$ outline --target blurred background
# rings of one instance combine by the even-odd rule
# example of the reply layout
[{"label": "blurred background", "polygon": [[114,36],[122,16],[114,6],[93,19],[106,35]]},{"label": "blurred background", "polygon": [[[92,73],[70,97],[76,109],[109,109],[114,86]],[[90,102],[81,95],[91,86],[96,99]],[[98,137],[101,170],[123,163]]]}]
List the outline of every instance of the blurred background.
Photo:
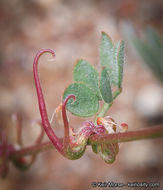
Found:
[{"label": "blurred background", "polygon": [[[101,31],[106,31],[115,42],[121,39],[125,40],[125,51],[126,57],[124,69],[123,92],[116,100],[113,105],[108,114],[112,116],[118,123],[128,123],[130,130],[138,129],[152,126],[163,123],[163,50],[162,42],[163,26],[163,0],[100,0],[90,0],[84,1],[74,0],[0,0],[0,34],[1,38],[0,47],[0,130],[7,130],[9,141],[13,143],[15,141],[14,126],[11,116],[14,112],[21,112],[23,116],[23,138],[25,146],[31,145],[36,138],[39,132],[39,127],[32,125],[32,122],[40,118],[32,71],[32,62],[37,51],[43,48],[50,48],[54,49],[56,53],[56,57],[54,61],[49,61],[49,55],[44,55],[40,61],[39,72],[48,108],[48,114],[50,118],[53,111],[61,102],[61,98],[65,88],[72,82],[72,69],[77,59],[82,58],[87,60],[97,68],[99,68],[99,48]],[[35,162],[30,169],[25,172],[18,171],[11,165],[8,177],[4,180],[0,179],[0,190],[59,190],[94,189],[91,185],[92,181],[99,182],[108,182],[108,181],[125,183],[130,182],[159,182],[163,188],[163,156],[162,149],[163,139],[157,139],[153,140],[144,140],[137,142],[132,142],[121,144],[119,154],[114,164],[108,165],[92,152],[90,147],[87,148],[86,152],[82,158],[75,161],[71,161],[64,158],[54,149],[40,154]],[[83,120],[70,115],[70,124],[76,128],[80,126]],[[53,126],[58,136],[63,136],[63,126],[56,126],[54,121]],[[145,30],[150,26],[149,33]]]}]

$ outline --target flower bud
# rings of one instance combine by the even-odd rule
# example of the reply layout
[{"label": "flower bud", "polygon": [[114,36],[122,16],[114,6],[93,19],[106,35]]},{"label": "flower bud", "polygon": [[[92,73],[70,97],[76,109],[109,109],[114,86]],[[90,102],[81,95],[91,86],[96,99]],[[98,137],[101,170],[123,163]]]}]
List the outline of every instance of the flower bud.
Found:
[{"label": "flower bud", "polygon": [[89,121],[90,122],[84,122],[82,127],[77,131],[79,132],[74,133],[73,136],[70,136],[70,139],[68,147],[65,153],[65,156],[70,159],[73,160],[80,158],[84,153],[85,151],[88,139],[90,136],[90,135],[94,133],[94,131],[95,127],[93,123]]},{"label": "flower bud", "polygon": [[114,162],[116,158],[117,153],[118,155],[119,149],[118,143],[112,143],[110,144],[104,144],[98,145],[98,152],[100,156],[106,163],[110,164]]}]

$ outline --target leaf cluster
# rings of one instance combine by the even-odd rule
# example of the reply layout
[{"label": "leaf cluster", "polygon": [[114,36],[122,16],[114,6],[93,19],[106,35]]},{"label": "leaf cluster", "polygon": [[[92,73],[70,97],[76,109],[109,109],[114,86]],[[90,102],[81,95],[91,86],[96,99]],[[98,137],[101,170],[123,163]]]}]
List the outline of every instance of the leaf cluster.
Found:
[{"label": "leaf cluster", "polygon": [[99,101],[102,101],[108,104],[111,104],[115,98],[120,92],[121,90],[123,70],[124,58],[124,41],[119,41],[118,43],[114,44],[111,39],[106,33],[102,32],[101,40],[100,45],[100,58],[101,74],[87,61],[82,59],[78,60],[73,70],[73,77],[74,83],[70,84],[65,90],[63,96],[63,101],[69,94],[74,94],[76,97],[76,101],[70,100],[67,105],[67,109],[73,114],[80,117],[88,117],[92,116],[98,112],[99,108]]}]

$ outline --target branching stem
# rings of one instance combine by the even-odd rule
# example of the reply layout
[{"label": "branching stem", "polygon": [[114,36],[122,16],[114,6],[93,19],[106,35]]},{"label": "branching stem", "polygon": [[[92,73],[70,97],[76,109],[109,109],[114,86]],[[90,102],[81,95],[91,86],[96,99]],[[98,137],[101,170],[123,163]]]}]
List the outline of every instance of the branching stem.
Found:
[{"label": "branching stem", "polygon": [[104,104],[99,114],[97,115],[96,119],[96,121],[98,117],[104,117],[107,113],[109,109],[112,105],[112,103],[108,104],[109,103],[104,103]]},{"label": "branching stem", "polygon": [[98,115],[96,116],[95,121],[96,121],[98,117],[102,117],[106,116],[106,115],[108,111],[112,105],[114,100],[122,91],[122,90],[123,89],[119,88],[114,92],[112,102],[110,103],[104,103],[102,108]]},{"label": "branching stem", "polygon": [[[133,131],[129,131],[127,132],[110,134],[98,136],[99,135],[92,135],[89,139],[88,144],[91,145],[106,143],[113,143],[126,142],[144,139],[149,139],[154,138],[163,137],[163,125],[161,125],[159,126],[153,127],[139,130]],[[22,156],[32,155],[33,154],[48,150],[49,149],[53,148],[53,146],[51,142],[46,142],[36,145],[27,147],[20,150],[15,150],[11,152],[9,157],[12,158]],[[61,143],[63,140],[64,139],[60,139]]]},{"label": "branching stem", "polygon": [[10,153],[9,158],[11,159],[19,157],[22,157],[30,155],[34,155],[41,152],[54,148],[53,144],[49,141],[50,142],[46,142],[30,146],[23,148],[19,150],[14,150]]}]

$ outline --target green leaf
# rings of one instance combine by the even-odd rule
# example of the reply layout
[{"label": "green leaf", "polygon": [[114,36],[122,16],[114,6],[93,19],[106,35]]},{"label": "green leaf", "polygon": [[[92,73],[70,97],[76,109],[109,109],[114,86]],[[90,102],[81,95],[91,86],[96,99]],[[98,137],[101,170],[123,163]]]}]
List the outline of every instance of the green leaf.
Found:
[{"label": "green leaf", "polygon": [[118,62],[118,71],[119,69],[118,77],[119,75],[118,82],[118,87],[121,88],[122,80],[123,76],[123,72],[124,58],[124,41],[121,41],[119,47],[118,58],[117,56]]},{"label": "green leaf", "polygon": [[114,46],[110,38],[107,34],[103,33],[102,34],[100,49],[100,60],[101,66],[106,68],[108,72],[111,85],[113,85],[119,88],[121,87],[123,70],[124,56],[124,42],[122,41],[120,41]]},{"label": "green leaf", "polygon": [[94,93],[95,94],[97,95],[100,100],[101,98],[101,96],[98,85],[99,77],[98,73],[95,68],[91,67],[93,66],[91,65],[86,61],[81,59],[82,60],[79,60],[74,68],[73,73],[74,80],[75,82],[79,82],[83,83],[89,87]]},{"label": "green leaf", "polygon": [[163,47],[162,40],[158,32],[153,28],[149,26],[148,26],[145,31],[146,33],[146,39],[149,44],[153,50],[154,51],[158,53],[161,53],[162,55],[162,49]]},{"label": "green leaf", "polygon": [[113,98],[112,97],[112,92],[110,84],[109,77],[108,73],[106,69],[103,69],[101,74],[100,85],[100,90],[103,98],[106,103],[108,103],[112,102]]},{"label": "green leaf", "polygon": [[141,39],[140,37],[142,36],[137,36],[137,35],[134,28],[131,23],[125,23],[123,27],[125,35],[130,46],[130,47],[135,48],[132,50],[136,50],[137,55],[141,57],[144,62],[158,79],[162,82],[163,82],[163,42],[161,38],[161,36],[156,29],[150,26],[149,26],[143,31],[143,35]]},{"label": "green leaf", "polygon": [[160,57],[155,55],[155,51],[152,51],[150,46],[145,42],[142,41],[137,38],[136,37],[133,41],[133,43],[137,51],[141,57],[144,61],[144,62],[151,70],[160,81],[163,82],[163,73],[162,62]]},{"label": "green leaf", "polygon": [[64,93],[63,98],[64,99],[70,94],[74,94],[76,97],[76,101],[73,101],[71,98],[68,102],[67,105],[67,109],[73,114],[77,116],[84,117],[88,117],[92,116],[97,112],[99,108],[98,97],[94,93],[89,87],[82,83],[74,83],[70,85],[66,89]]},{"label": "green leaf", "polygon": [[118,54],[120,43],[120,41],[116,43],[113,50],[113,58],[112,65],[113,66],[109,67],[113,69],[108,69],[109,76],[112,84],[118,87],[119,85],[119,71],[118,58]]},{"label": "green leaf", "polygon": [[[111,39],[106,33],[102,32],[102,34],[100,46],[100,63],[102,67],[106,67],[108,69],[112,66],[113,58],[113,49],[114,47]],[[112,69],[111,67],[110,69]]]},{"label": "green leaf", "polygon": [[123,41],[119,41],[119,42],[115,44],[113,52],[114,53],[113,58],[113,69],[110,75],[112,75],[109,77],[112,77],[112,83],[119,88],[121,88],[123,73],[124,57],[124,43]]}]

